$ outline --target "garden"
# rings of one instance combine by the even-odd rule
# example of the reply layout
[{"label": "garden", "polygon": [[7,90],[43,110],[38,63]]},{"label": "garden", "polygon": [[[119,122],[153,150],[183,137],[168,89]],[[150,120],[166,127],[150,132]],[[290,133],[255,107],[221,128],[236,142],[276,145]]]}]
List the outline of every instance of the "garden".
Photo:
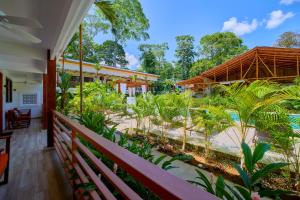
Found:
[{"label": "garden", "polygon": [[[243,83],[236,83],[228,86],[218,85],[210,89],[208,94],[200,98],[195,98],[191,91],[178,92],[166,90],[160,94],[155,95],[150,92],[137,96],[135,104],[126,105],[126,96],[118,93],[114,88],[113,84],[107,85],[97,81],[89,83],[84,83],[82,95],[83,101],[83,109],[80,113],[80,93],[78,87],[74,93],[69,92],[70,75],[62,72],[60,76],[60,92],[57,96],[57,110],[72,118],[77,120],[88,128],[154,164],[215,195],[222,199],[252,199],[256,197],[269,197],[279,199],[290,199],[299,197],[300,149],[299,143],[300,109],[300,82],[298,77],[290,86],[267,81],[255,81],[249,84]],[[99,152],[95,151],[91,145],[86,143],[95,155],[105,161],[105,164],[116,171],[119,176],[145,199],[153,199],[157,197],[120,169],[114,169],[112,162],[107,159]]]}]

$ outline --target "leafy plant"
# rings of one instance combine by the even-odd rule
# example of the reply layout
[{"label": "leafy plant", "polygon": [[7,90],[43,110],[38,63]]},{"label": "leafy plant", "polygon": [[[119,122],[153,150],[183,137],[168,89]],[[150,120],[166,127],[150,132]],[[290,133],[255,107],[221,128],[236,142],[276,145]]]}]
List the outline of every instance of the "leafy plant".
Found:
[{"label": "leafy plant", "polygon": [[270,173],[280,169],[288,165],[287,163],[273,163],[266,165],[260,169],[261,168],[257,168],[257,164],[264,156],[266,152],[270,149],[270,145],[265,143],[259,143],[255,148],[253,153],[250,148],[246,143],[242,143],[242,149],[245,159],[245,168],[240,167],[238,164],[234,163],[233,165],[240,175],[244,185],[244,187],[237,185],[233,186],[239,191],[240,196],[237,194],[235,194],[238,199],[242,197],[247,200],[251,198],[251,194],[254,192],[258,192],[262,196],[273,196],[275,193],[278,197],[281,193],[280,191],[276,191],[276,192],[261,188],[259,184],[263,178],[269,175]]},{"label": "leafy plant", "polygon": [[225,110],[222,106],[203,106],[198,109],[191,112],[192,121],[195,129],[199,131],[203,130],[205,137],[205,157],[207,158],[209,155],[209,151],[211,144],[210,139],[211,141],[211,135],[215,132],[220,132],[231,126],[233,122],[230,116]]},{"label": "leafy plant", "polygon": [[198,175],[196,178],[198,180],[189,180],[187,181],[191,183],[200,186],[206,190],[208,192],[222,199],[232,200],[234,199],[232,194],[229,191],[228,192],[226,187],[228,187],[225,182],[223,176],[219,176],[216,181],[216,182],[211,181],[207,178],[205,174],[200,171],[201,170],[196,169],[196,171]]},{"label": "leafy plant", "polygon": [[[271,82],[265,81],[256,81],[248,85],[241,83],[236,83],[232,85],[228,86],[221,86],[225,93],[225,97],[227,104],[228,108],[232,110],[237,114],[240,123],[235,123],[238,128],[239,137],[237,139],[241,144],[245,142],[247,137],[249,133],[250,128],[257,128],[262,129],[270,124],[274,124],[275,121],[278,125],[280,123],[281,107],[280,103],[283,99],[283,96],[278,92],[280,89],[279,85]],[[242,165],[244,159],[242,155],[241,164]],[[259,123],[260,121],[264,121],[264,123]]]}]

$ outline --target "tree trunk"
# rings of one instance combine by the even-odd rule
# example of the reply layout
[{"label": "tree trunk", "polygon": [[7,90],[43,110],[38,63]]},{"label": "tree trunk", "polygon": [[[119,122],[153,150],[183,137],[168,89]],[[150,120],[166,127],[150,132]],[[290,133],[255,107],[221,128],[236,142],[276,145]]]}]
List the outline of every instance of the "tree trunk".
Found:
[{"label": "tree trunk", "polygon": [[185,137],[187,136],[186,131],[186,126],[184,126],[183,129],[183,138],[182,151],[185,151],[186,141],[187,138]]},{"label": "tree trunk", "polygon": [[208,138],[208,134],[206,132],[205,135],[205,158],[208,158],[209,152]]}]

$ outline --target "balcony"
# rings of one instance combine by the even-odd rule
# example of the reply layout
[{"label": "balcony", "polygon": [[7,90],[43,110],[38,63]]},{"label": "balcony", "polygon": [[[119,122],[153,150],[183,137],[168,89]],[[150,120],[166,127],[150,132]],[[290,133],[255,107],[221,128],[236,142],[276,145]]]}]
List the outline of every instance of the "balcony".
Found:
[{"label": "balcony", "polygon": [[47,136],[46,132],[41,130],[41,125],[40,120],[35,119],[29,128],[14,130],[11,140],[10,165],[8,184],[0,186],[0,199],[45,199],[55,199],[60,200],[72,198],[72,189],[68,182],[57,154],[53,148],[47,148]]},{"label": "balcony", "polygon": [[[119,177],[117,171],[121,169],[135,180],[140,183],[149,190],[149,194],[153,193],[160,199],[217,199],[214,196],[206,192],[167,172],[134,154],[114,143],[100,136],[83,126],[69,119],[60,113],[55,111],[53,112],[54,120],[53,119],[54,144],[55,148],[63,164],[70,181],[73,176],[71,183],[73,186],[83,184],[92,185],[87,194],[80,188],[73,191],[75,196],[80,198],[103,199],[116,199],[116,193],[118,198],[125,199],[142,199],[136,191],[135,191]],[[100,160],[86,145],[93,147],[96,151],[101,153],[106,159]],[[104,164],[108,160],[113,163],[111,168]],[[76,172],[75,180],[73,174],[69,172],[72,170]]]}]

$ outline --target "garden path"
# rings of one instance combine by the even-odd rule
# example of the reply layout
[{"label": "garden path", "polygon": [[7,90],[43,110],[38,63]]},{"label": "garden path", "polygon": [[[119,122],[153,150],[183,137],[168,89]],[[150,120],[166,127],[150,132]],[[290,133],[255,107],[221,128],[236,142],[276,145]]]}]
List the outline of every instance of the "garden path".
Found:
[{"label": "garden path", "polygon": [[[241,138],[238,132],[237,127],[231,127],[226,130],[219,133],[214,134],[211,139],[212,144],[211,147],[213,150],[229,154],[235,156],[240,156],[240,144]],[[116,114],[110,115],[110,117],[113,122],[117,124],[116,127],[118,131],[124,132],[129,129],[135,128],[137,123],[135,119],[131,119],[128,117],[122,117]],[[187,139],[188,143],[198,146],[203,146],[204,136],[202,133],[197,132],[193,131],[189,131]],[[284,161],[284,157],[280,154],[275,152],[269,151],[263,159],[262,162],[268,164],[266,163],[271,163],[275,162]],[[182,140],[182,132],[180,128],[173,128],[167,130],[166,136],[170,138],[178,140]],[[251,128],[247,136],[246,141],[250,146],[254,145],[252,139],[255,134],[254,128]],[[157,126],[153,126],[149,131],[155,134],[160,135],[160,130]],[[147,122],[145,122],[147,126]]]}]

